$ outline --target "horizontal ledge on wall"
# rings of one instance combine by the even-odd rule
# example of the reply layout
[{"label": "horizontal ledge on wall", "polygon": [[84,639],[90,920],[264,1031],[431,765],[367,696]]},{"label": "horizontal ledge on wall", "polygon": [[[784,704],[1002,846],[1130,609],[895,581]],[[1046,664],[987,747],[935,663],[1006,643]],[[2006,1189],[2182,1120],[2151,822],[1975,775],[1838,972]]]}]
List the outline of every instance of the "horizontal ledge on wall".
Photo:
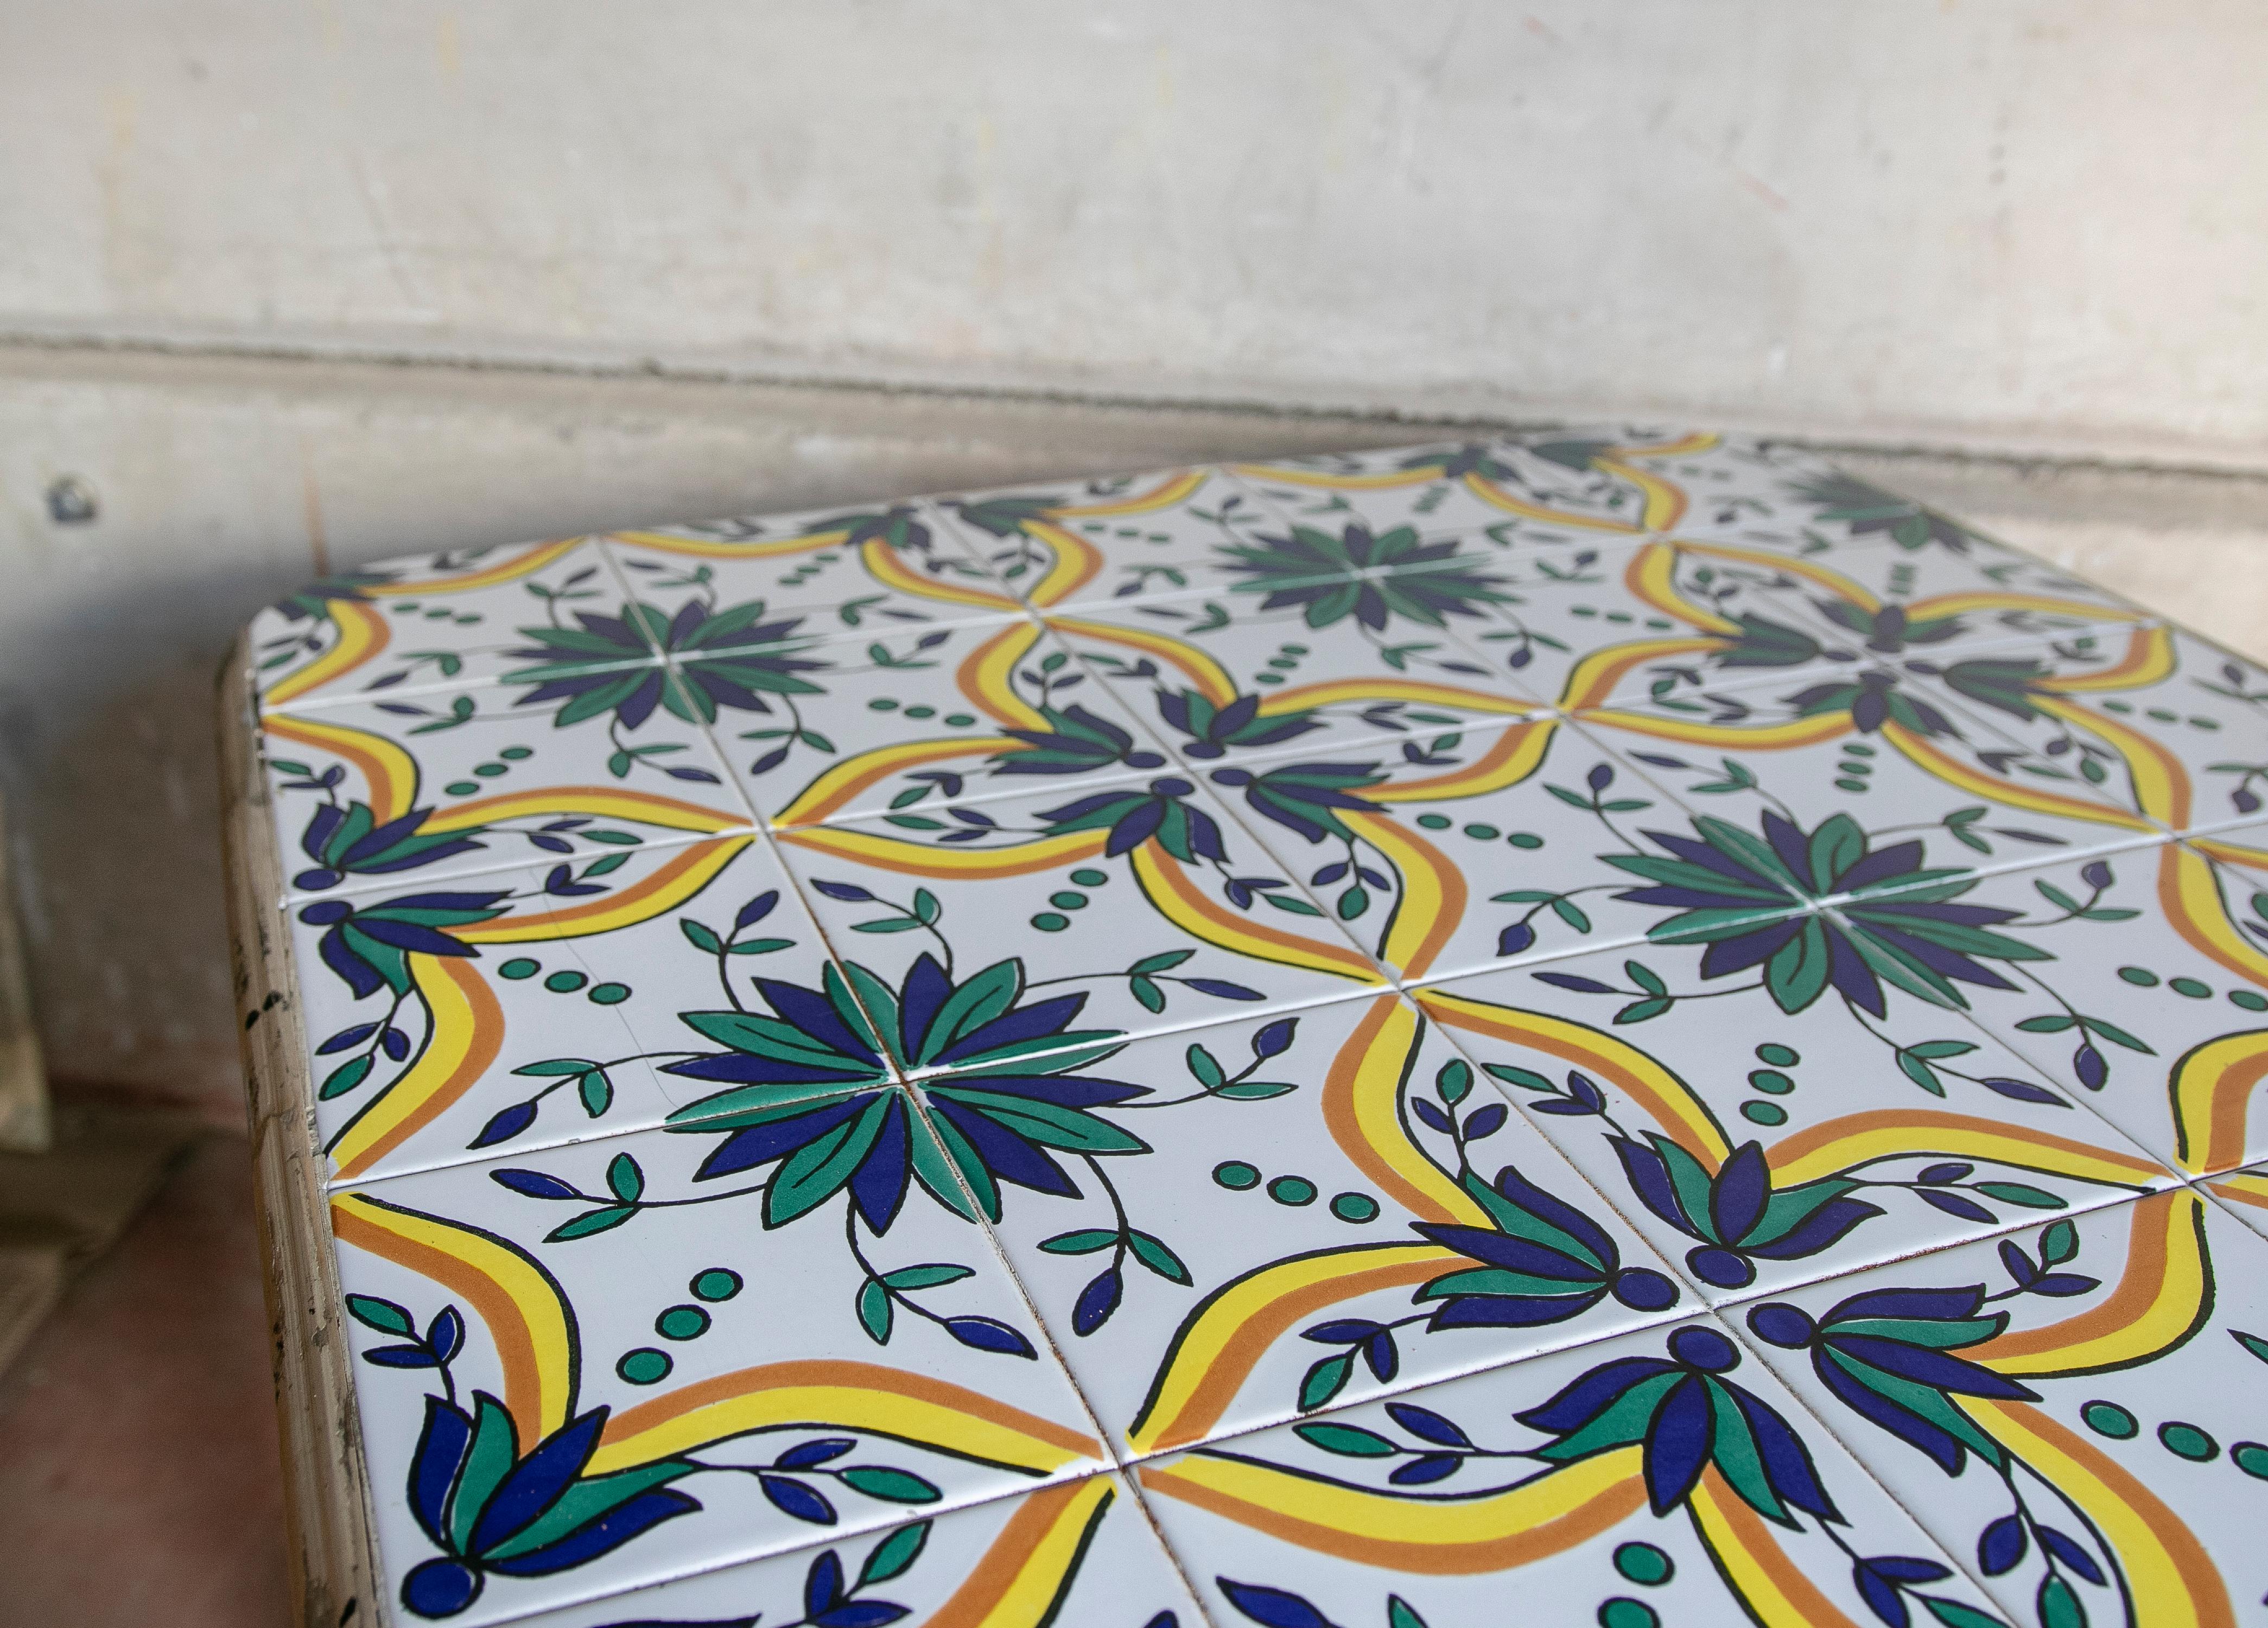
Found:
[{"label": "horizontal ledge on wall", "polygon": [[97,328],[40,318],[0,315],[0,351],[40,352],[57,357],[142,357],[184,363],[348,364],[433,374],[453,372],[761,387],[1080,408],[1101,412],[1188,413],[1345,421],[1387,435],[1616,421],[1693,424],[1774,438],[1821,452],[1981,462],[2022,470],[2132,473],[2246,483],[2268,481],[2268,446],[2220,443],[2080,426],[1962,424],[1881,416],[1833,419],[1770,409],[1734,401],[1595,400],[1530,394],[1476,382],[1447,383],[1397,394],[1274,383],[1249,391],[1187,379],[1165,388],[1078,378],[1071,368],[1054,379],[1020,378],[978,362],[950,369],[861,356],[836,365],[816,365],[807,357],[632,352],[615,347],[438,339],[430,333],[261,331],[121,324]]}]

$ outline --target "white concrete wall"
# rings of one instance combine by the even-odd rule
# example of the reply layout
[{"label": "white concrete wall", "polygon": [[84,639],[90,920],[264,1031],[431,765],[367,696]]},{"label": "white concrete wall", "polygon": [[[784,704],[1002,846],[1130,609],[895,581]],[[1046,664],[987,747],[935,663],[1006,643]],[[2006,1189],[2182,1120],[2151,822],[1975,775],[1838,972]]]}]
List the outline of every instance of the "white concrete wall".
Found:
[{"label": "white concrete wall", "polygon": [[1462,413],[1644,409],[1860,437],[2257,463],[2268,437],[2268,10],[2255,0],[1242,0],[1235,4],[1009,0],[774,4],[746,0],[11,0],[0,24],[0,330],[672,365]]}]

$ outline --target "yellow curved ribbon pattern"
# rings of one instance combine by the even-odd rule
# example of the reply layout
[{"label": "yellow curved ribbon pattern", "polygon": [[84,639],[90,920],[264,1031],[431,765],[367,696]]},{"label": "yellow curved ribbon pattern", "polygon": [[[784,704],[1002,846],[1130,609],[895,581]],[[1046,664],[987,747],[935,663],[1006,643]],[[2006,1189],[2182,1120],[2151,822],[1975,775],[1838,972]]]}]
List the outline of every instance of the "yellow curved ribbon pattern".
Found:
[{"label": "yellow curved ribbon pattern", "polygon": [[579,1361],[573,1316],[558,1285],[537,1261],[508,1240],[460,1222],[406,1209],[365,1192],[335,1193],[329,1207],[335,1238],[437,1282],[461,1300],[485,1328],[502,1372],[503,1403],[512,1418],[523,1448],[555,1431],[574,1415]]},{"label": "yellow curved ribbon pattern", "polygon": [[1565,1552],[1611,1529],[1646,1506],[1640,1448],[1630,1446],[1550,1471],[1510,1490],[1470,1497],[1410,1498],[1315,1477],[1252,1460],[1208,1451],[1139,1468],[1137,1474],[1145,1489],[1194,1506],[1293,1545],[1389,1570],[1431,1575],[1467,1575],[1501,1571]]},{"label": "yellow curved ribbon pattern", "polygon": [[2212,1308],[2212,1282],[2205,1227],[2205,1202],[2190,1189],[2177,1188],[2137,1200],[2129,1206],[2130,1234],[2126,1260],[2119,1282],[2108,1295],[2071,1316],[2041,1327],[2007,1330],[1963,1354],[2012,1377],[2067,1377],[2129,1367],[2174,1349],[2203,1325]]},{"label": "yellow curved ribbon pattern", "polygon": [[409,975],[429,1019],[425,1044],[409,1069],[348,1122],[328,1144],[338,1180],[350,1180],[364,1173],[423,1129],[475,1086],[501,1050],[505,1020],[495,991],[465,958],[412,954],[405,957]]}]

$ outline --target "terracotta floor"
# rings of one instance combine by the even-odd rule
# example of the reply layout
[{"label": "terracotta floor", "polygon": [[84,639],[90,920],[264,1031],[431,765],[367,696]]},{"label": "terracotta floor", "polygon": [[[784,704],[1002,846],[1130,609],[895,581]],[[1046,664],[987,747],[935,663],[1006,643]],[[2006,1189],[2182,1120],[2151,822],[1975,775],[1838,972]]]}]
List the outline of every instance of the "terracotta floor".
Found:
[{"label": "terracotta floor", "polygon": [[214,1136],[188,1157],[116,1249],[75,1283],[62,1307],[0,1382],[0,1625],[74,1624],[80,1628],[164,1623],[170,1628],[259,1628],[287,1621],[279,1474],[247,1158],[242,1140]]}]

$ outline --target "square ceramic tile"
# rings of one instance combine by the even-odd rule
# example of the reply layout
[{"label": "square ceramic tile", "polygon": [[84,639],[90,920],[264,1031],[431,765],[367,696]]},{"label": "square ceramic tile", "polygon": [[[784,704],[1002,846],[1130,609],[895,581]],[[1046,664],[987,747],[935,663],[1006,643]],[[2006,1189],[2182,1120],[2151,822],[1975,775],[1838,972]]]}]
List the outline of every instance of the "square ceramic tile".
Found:
[{"label": "square ceramic tile", "polygon": [[1890,668],[1850,665],[1808,675],[1797,689],[1756,688],[1710,696],[1707,717],[1653,702],[1579,712],[1579,722],[1611,750],[1631,756],[1700,820],[1716,821],[1793,853],[1810,844],[1814,857],[1794,867],[1817,897],[1863,884],[1842,874],[1847,866],[1871,885],[1901,858],[1919,862],[1925,851],[1889,838],[1922,843],[1933,861],[1986,871],[2039,862],[2051,855],[2114,850],[2162,840],[2162,828],[2143,812],[2119,801],[2113,788],[2075,778],[2049,781],[2025,773],[1998,753],[2007,743],[1955,711],[1928,682]]},{"label": "square ceramic tile", "polygon": [[1746,443],[1730,438],[1718,463],[1729,476],[1723,498],[1705,493],[1700,482],[1685,481],[1692,499],[1678,528],[1681,534],[1743,542],[1831,561],[1876,546],[1896,549],[1910,557],[1926,551],[1993,560],[2016,553],[1951,516],[1838,468],[1827,460],[1779,445]]},{"label": "square ceramic tile", "polygon": [[590,859],[644,843],[676,841],[752,827],[754,814],[731,780],[684,687],[664,666],[613,669],[630,689],[601,711],[574,699],[538,703],[502,685],[438,689],[262,717],[263,754],[279,841],[293,855],[288,884],[295,894],[370,891],[535,860]]},{"label": "square ceramic tile", "polygon": [[263,705],[303,709],[388,692],[401,696],[492,679],[505,671],[563,659],[583,673],[652,659],[654,645],[630,617],[625,592],[596,539],[573,538],[555,541],[453,552],[369,565],[313,582],[261,613],[248,630]]},{"label": "square ceramic tile", "polygon": [[1801,595],[1808,587],[1800,562],[1745,546],[1663,540],[1610,553],[1585,549],[1563,557],[1518,552],[1501,564],[1508,578],[1505,591],[1487,608],[1499,626],[1468,637],[1493,654],[1495,667],[1527,694],[1565,709],[1593,707],[1616,700],[1681,702],[1709,690],[1775,682],[1800,688],[1798,676],[1830,662],[1827,648],[1802,611]]},{"label": "square ceramic tile", "polygon": [[1123,1623],[1130,1628],[1202,1628],[1203,1618],[1132,1489],[1116,1475],[1100,1474],[936,1515],[884,1531],[711,1572],[541,1617],[534,1628],[631,1628],[659,1623],[718,1628],[777,1623],[871,1628],[904,1620],[936,1624]]},{"label": "square ceramic tile", "polygon": [[[1106,479],[961,494],[938,500],[968,547],[999,580],[1039,608],[1084,607],[1129,598],[1240,592],[1254,573],[1243,568],[1248,550],[1265,559],[1292,546],[1288,541],[1261,542],[1263,532],[1285,539],[1283,519],[1232,472],[1219,469],[1178,469]],[[1324,557],[1290,573],[1304,579],[1342,573],[1348,563]]]},{"label": "square ceramic tile", "polygon": [[1908,1260],[1751,1308],[1743,1320],[1756,1350],[1951,1554],[1980,1579],[2010,1623],[2238,1622],[2257,1615],[2268,1575],[2258,1537],[2268,1485],[2268,1243],[2185,1188],[2048,1224],[2014,1237]]},{"label": "square ceramic tile", "polygon": [[[781,831],[780,851],[868,1009],[928,1010],[945,990],[1052,991],[1004,1017],[1018,1045],[1032,1051],[1084,1045],[1088,1029],[1128,1033],[1213,1022],[1226,1017],[1339,998],[1383,985],[1384,976],[1340,927],[1219,802],[1185,778],[1170,775],[975,805],[920,806],[882,818]],[[908,1068],[932,1067],[941,1059],[905,1054]],[[956,998],[989,1006],[994,997],[969,992]]]},{"label": "square ceramic tile", "polygon": [[2017,636],[2043,637],[2148,620],[2146,615],[2124,600],[2032,556],[1973,535],[1957,551],[1940,538],[1913,548],[1891,540],[1862,541],[1814,555],[1804,562],[1808,579],[1801,607],[1832,645],[1890,657],[1954,652],[1974,643]]},{"label": "square ceramic tile", "polygon": [[[746,834],[703,842],[637,845],[594,858],[433,881],[401,880],[390,890],[295,901],[289,915],[322,1147],[345,1180],[473,1159],[484,1148],[538,1146],[650,1125],[733,1084],[754,1084],[784,1100],[889,1073],[875,1054],[782,1039],[779,1025],[825,1008],[830,960],[791,881],[760,837]],[[721,1032],[747,1045],[751,1057],[706,1062]]]},{"label": "square ceramic tile", "polygon": [[[1644,938],[1664,924],[1658,885],[1694,850],[1683,810],[1640,773],[1565,719],[1547,716],[1531,723],[1438,731],[1417,738],[1392,756],[1311,764],[1289,755],[1236,762],[1205,773],[1290,873],[1302,879],[1373,958],[1404,979],[1442,977],[1511,959],[1558,955]],[[1725,894],[1718,907],[1748,917],[1793,909],[1800,895],[1761,879],[1742,888],[1721,877],[1708,877]]]},{"label": "square ceramic tile", "polygon": [[1378,531],[1407,526],[1422,533],[1487,530],[1498,541],[1547,547],[1578,541],[1609,546],[1675,529],[1691,516],[1696,495],[1721,506],[1750,483],[1742,479],[1756,449],[1717,436],[1610,426],[1546,431],[1492,440],[1307,457],[1235,467],[1238,473],[1300,524],[1324,527],[1351,520]]},{"label": "square ceramic tile", "polygon": [[1980,994],[1975,1011],[1981,1022],[2154,1153],[2188,1175],[2213,1175],[2268,1157],[2268,1113],[2260,1112],[2268,1060],[2268,928],[2260,887],[2268,853],[2239,842],[2208,836],[2083,866],[2063,865],[1984,879],[1961,902],[2003,918],[1984,924],[1994,935],[2021,934],[2034,958],[2004,965],[2015,987]]},{"label": "square ceramic tile", "polygon": [[2176,1179],[2115,1127],[2056,1090],[1907,968],[1914,954],[1889,932],[1816,913],[1770,920],[1700,948],[1658,945],[1428,985],[1415,997],[1548,1137],[1712,1298],[1741,1298],[2023,1224],[2034,1215],[2117,1202]]},{"label": "square ceramic tile", "polygon": [[793,693],[757,692],[746,664],[693,659],[679,667],[689,687],[711,694],[718,713],[711,726],[747,792],[771,824],[786,827],[1057,789],[1065,795],[1093,784],[1149,777],[1169,763],[1150,730],[1049,631],[1032,619],[966,622],[932,630],[895,652],[884,645],[813,647],[799,660]]},{"label": "square ceramic tile", "polygon": [[1389,575],[1373,578],[1353,598],[1267,613],[1247,601],[1134,600],[1085,614],[1049,615],[1049,624],[1093,672],[1182,755],[1201,760],[1292,749],[1328,757],[1396,745],[1413,732],[1531,715],[1538,705],[1489,671],[1487,655],[1470,641],[1488,626],[1467,602],[1405,596],[1400,589],[1418,578]]},{"label": "square ceramic tile", "polygon": [[2176,831],[2212,831],[2250,821],[2259,814],[2268,780],[2268,673],[2178,629],[2154,627],[2099,634],[2094,640],[2044,640],[2004,648],[1948,667],[1935,682],[1954,692],[1950,703],[2000,736],[1994,760],[2046,787],[2084,788]]},{"label": "square ceramic tile", "polygon": [[1409,1628],[1513,1621],[1638,1628],[1664,1622],[1705,1628],[1749,1628],[1749,1624],[1998,1624],[1957,1558],[1941,1551],[1724,1325],[1704,1320],[1593,1344],[1143,1465],[1138,1477],[1173,1549],[1219,1623]]},{"label": "square ceramic tile", "polygon": [[967,549],[932,505],[915,500],[612,534],[606,543],[637,603],[651,607],[658,639],[676,657],[709,652],[726,644],[775,643],[792,638],[885,635],[967,619],[1012,615],[1017,602]]},{"label": "square ceramic tile", "polygon": [[1104,1460],[1086,1415],[902,1088],[882,1083],[808,1113],[754,1109],[718,1122],[410,1175],[334,1193],[331,1201],[383,1573],[412,1616],[490,1622],[706,1567],[902,1524],[910,1508],[942,1510],[1090,1470]]},{"label": "square ceramic tile", "polygon": [[946,1143],[988,1174],[972,1180],[1012,1263],[1106,1430],[1133,1453],[1156,1452],[1627,1329],[1670,1313],[1684,1295],[1657,1258],[1540,1136],[1521,1123],[1407,1002],[1390,995],[1064,1054],[1009,1073],[978,1060],[924,1079],[919,1088]]}]

